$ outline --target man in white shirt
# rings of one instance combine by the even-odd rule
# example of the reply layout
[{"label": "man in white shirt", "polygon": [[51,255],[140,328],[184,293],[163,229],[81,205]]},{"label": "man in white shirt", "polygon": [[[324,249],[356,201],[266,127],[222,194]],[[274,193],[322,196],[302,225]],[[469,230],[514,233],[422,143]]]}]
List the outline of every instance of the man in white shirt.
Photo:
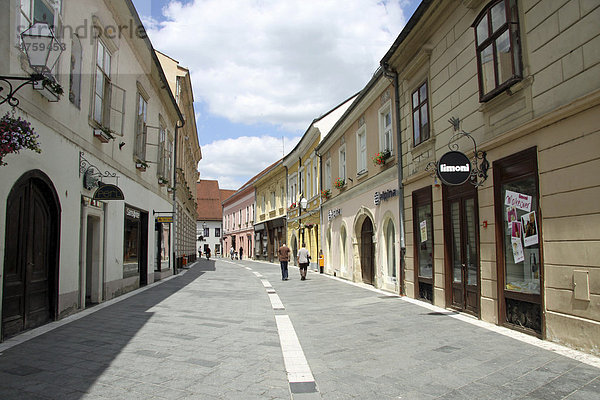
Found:
[{"label": "man in white shirt", "polygon": [[310,255],[307,249],[306,248],[304,243],[303,242],[302,246],[298,252],[297,257],[297,262],[299,265],[301,276],[301,280],[306,280],[307,269],[310,261]]}]

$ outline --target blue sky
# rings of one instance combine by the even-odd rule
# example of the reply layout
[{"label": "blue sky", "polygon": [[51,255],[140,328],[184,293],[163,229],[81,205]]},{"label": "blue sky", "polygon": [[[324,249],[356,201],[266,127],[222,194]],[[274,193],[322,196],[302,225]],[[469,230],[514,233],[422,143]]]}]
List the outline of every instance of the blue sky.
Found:
[{"label": "blue sky", "polygon": [[221,188],[237,189],[250,178],[293,148],[312,121],[362,89],[376,70],[380,61],[421,1],[413,0],[132,0],[155,48],[177,60],[191,71],[199,140],[204,155],[198,166],[202,179],[218,179]]}]

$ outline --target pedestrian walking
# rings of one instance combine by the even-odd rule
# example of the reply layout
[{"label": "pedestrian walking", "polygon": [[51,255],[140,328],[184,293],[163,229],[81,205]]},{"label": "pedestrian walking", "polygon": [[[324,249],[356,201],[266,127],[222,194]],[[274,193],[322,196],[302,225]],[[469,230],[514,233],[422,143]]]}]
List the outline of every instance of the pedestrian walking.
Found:
[{"label": "pedestrian walking", "polygon": [[243,256],[243,249],[244,248],[240,247],[239,252],[239,259],[242,260]]},{"label": "pedestrian walking", "polygon": [[284,241],[278,250],[278,256],[280,263],[282,274],[282,280],[288,280],[288,265],[290,253],[290,248],[286,246],[285,242]]},{"label": "pedestrian walking", "polygon": [[298,252],[297,259],[300,268],[301,280],[306,280],[307,269],[311,258],[309,253],[305,246],[303,242],[302,246]]},{"label": "pedestrian walking", "polygon": [[235,252],[233,248],[233,246],[230,250],[230,254],[232,261],[234,258]]}]

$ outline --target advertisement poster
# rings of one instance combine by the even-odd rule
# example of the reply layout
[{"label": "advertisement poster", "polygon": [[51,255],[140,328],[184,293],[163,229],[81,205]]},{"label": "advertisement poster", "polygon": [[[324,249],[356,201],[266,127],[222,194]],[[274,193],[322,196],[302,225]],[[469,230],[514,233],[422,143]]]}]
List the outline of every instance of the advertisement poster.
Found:
[{"label": "advertisement poster", "polygon": [[427,227],[426,220],[425,220],[420,223],[421,241],[422,243],[427,241]]},{"label": "advertisement poster", "polygon": [[515,238],[520,239],[521,237],[521,231],[522,223],[517,221],[513,221],[511,224],[511,238]]},{"label": "advertisement poster", "polygon": [[532,197],[530,196],[508,190],[506,190],[505,201],[505,205],[510,207],[514,207],[521,210],[528,212],[531,210],[532,201]]},{"label": "advertisement poster", "polygon": [[514,264],[519,263],[524,261],[524,255],[523,246],[520,238],[512,237],[511,238],[512,245],[514,260]]},{"label": "advertisement poster", "polygon": [[533,245],[538,244],[538,230],[536,218],[535,211],[529,213],[522,216],[522,224],[524,236],[524,244],[526,248]]},{"label": "advertisement poster", "polygon": [[508,223],[508,232],[511,233],[512,227],[512,222],[517,221],[518,221],[517,211],[515,207],[511,206],[507,208],[507,215],[506,215]]}]

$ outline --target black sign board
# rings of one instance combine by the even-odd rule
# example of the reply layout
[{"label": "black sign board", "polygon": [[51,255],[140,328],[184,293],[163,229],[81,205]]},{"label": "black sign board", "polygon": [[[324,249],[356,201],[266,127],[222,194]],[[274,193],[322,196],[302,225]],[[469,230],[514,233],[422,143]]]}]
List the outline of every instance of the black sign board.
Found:
[{"label": "black sign board", "polygon": [[461,152],[455,151],[450,151],[441,156],[438,162],[437,169],[437,174],[443,183],[449,185],[460,185],[468,181],[471,174],[472,167],[469,158]]},{"label": "black sign board", "polygon": [[110,184],[101,184],[94,194],[93,197],[94,200],[124,200],[124,195],[120,188],[114,185]]}]

